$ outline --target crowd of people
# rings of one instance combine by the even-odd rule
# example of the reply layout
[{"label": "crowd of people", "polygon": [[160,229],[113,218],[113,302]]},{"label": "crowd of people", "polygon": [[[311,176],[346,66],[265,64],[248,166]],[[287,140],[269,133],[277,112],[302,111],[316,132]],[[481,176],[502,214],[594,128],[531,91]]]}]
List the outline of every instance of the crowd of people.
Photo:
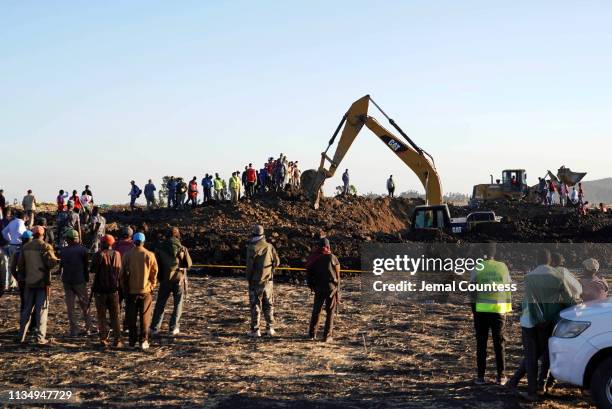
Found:
[{"label": "crowd of people", "polygon": [[554,205],[557,203],[561,206],[573,206],[578,208],[581,213],[585,214],[589,204],[585,199],[584,191],[581,183],[579,183],[570,190],[568,185],[561,181],[556,181],[552,179],[546,179],[539,177],[538,179],[537,192],[540,204],[550,206]]},{"label": "crowd of people", "polygon": [[[282,190],[296,190],[300,188],[300,182],[301,172],[298,166],[298,161],[289,161],[282,152],[276,160],[272,157],[258,169],[251,163],[245,166],[243,171],[236,170],[226,182],[218,173],[210,174],[206,173],[198,184],[198,178],[194,176],[188,181],[181,177],[169,177],[164,186],[167,193],[166,201],[168,208],[178,208],[195,207],[199,204],[204,204],[214,201],[229,201],[236,203],[242,198],[250,199],[259,194],[264,194],[268,192],[278,192]],[[157,188],[150,178],[143,190],[132,180],[129,194],[132,211],[136,206],[136,202],[144,192],[147,208],[155,207],[157,202],[156,196]]]},{"label": "crowd of people", "polygon": [[[28,333],[32,333],[38,345],[46,345],[49,302],[54,272],[59,275],[63,289],[68,325],[67,335],[73,337],[98,332],[101,347],[123,348],[123,334],[128,333],[129,346],[145,350],[149,348],[150,338],[161,330],[166,304],[172,294],[174,307],[167,329],[172,336],[179,335],[183,302],[188,290],[187,271],[193,266],[189,251],[182,243],[179,228],[170,229],[166,240],[154,246],[153,251],[147,250],[145,233],[126,226],[121,228],[117,237],[104,233],[93,238],[98,247],[84,246],[82,234],[74,228],[84,216],[75,210],[71,199],[66,204],[66,209],[58,210],[58,214],[69,213],[68,221],[59,231],[62,239],[56,241],[50,238],[51,227],[36,224],[29,229],[24,221],[22,212],[7,209],[8,223],[2,230],[2,236],[8,242],[7,251],[2,253],[2,275],[7,278],[0,290],[0,296],[6,291],[18,292],[20,298],[18,342],[28,342]],[[246,274],[251,315],[250,336],[261,337],[264,329],[261,323],[262,312],[265,322],[265,334],[275,336],[273,275],[280,262],[275,246],[266,241],[263,226],[255,225],[247,242]],[[332,254],[329,241],[321,230],[306,263],[308,284],[315,295],[311,321],[308,331],[309,338],[316,339],[321,312],[324,306],[327,314],[324,330],[324,341],[331,342],[333,332],[333,319],[336,311],[340,278],[340,264],[336,256]],[[97,328],[93,326],[91,307],[92,299],[96,308]],[[101,217],[94,206],[90,216],[93,223]],[[152,296],[158,287],[154,309]],[[82,325],[76,317],[81,314]]]},{"label": "crowd of people", "polygon": [[[508,380],[505,375],[505,330],[506,318],[512,311],[511,292],[477,292],[472,305],[476,343],[477,373],[475,384],[482,385],[486,383],[485,378],[488,336],[491,332],[496,360],[496,383],[515,389],[523,377],[527,376],[527,393],[520,394],[527,400],[534,401],[542,394],[551,390],[556,383],[549,370],[549,363],[548,341],[558,320],[560,311],[578,303],[608,298],[608,284],[598,273],[600,264],[596,259],[590,258],[583,261],[583,276],[580,280],[566,268],[564,255],[544,249],[538,255],[537,266],[524,276],[524,290],[520,323],[523,348],[523,358],[512,377]],[[495,243],[489,243],[487,250],[488,259],[484,263],[483,269],[472,273],[472,282],[480,284],[508,284],[512,282],[507,265],[496,257],[497,247]]]}]

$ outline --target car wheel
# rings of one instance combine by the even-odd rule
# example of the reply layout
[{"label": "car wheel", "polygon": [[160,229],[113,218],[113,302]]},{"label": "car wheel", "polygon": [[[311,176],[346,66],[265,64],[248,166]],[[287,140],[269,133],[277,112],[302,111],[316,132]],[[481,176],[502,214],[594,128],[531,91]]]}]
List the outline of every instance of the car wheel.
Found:
[{"label": "car wheel", "polygon": [[591,379],[590,390],[592,398],[598,409],[612,409],[612,357],[608,358],[598,365]]}]

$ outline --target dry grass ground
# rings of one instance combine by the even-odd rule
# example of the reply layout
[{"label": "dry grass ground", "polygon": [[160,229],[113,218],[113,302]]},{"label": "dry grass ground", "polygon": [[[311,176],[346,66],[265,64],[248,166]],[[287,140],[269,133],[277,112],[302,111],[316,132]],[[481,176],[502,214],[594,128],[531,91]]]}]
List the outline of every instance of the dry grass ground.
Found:
[{"label": "dry grass ground", "polygon": [[[49,336],[54,340],[49,347],[20,346],[16,344],[18,296],[6,295],[0,299],[0,383],[4,388],[45,387],[71,388],[77,391],[81,405],[90,407],[155,406],[215,407],[219,408],[258,407],[334,407],[503,408],[532,407],[502,387],[492,385],[477,387],[472,385],[475,355],[470,310],[465,306],[403,304],[394,306],[364,303],[359,298],[359,279],[353,278],[345,282],[341,309],[337,324],[337,335],[332,345],[305,340],[312,298],[306,288],[288,284],[276,284],[276,312],[279,336],[273,339],[265,338],[255,340],[247,337],[248,315],[246,286],[244,280],[228,277],[192,277],[189,300],[186,305],[182,327],[183,334],[175,339],[165,336],[155,338],[148,352],[125,350],[103,352],[96,348],[96,337],[70,338],[66,336],[67,325],[63,297],[55,291],[50,306]],[[586,397],[576,388],[562,385],[544,401],[533,406],[539,408],[587,408]],[[515,368],[520,355],[519,324],[513,319],[508,328],[508,358],[510,370]]]}]

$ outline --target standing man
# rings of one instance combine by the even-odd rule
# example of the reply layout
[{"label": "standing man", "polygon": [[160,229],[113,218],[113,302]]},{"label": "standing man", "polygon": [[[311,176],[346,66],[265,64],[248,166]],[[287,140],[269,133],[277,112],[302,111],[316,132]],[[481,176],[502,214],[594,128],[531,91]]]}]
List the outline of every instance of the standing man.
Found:
[{"label": "standing man", "polygon": [[92,211],[92,215],[90,223],[90,229],[92,236],[93,241],[90,249],[95,253],[99,251],[101,240],[105,235],[106,220],[100,213],[98,206],[94,206]]},{"label": "standing man", "polygon": [[[140,232],[133,235],[135,247],[126,254],[122,261],[122,267],[123,287],[127,296],[127,316],[129,331],[129,345],[135,348],[137,340],[142,351],[149,349],[149,331],[151,322],[152,304],[152,292],[156,285],[157,281],[158,266],[154,254],[144,248],[145,235]],[[137,326],[138,319],[141,323],[138,331]]]},{"label": "standing man", "polygon": [[240,190],[241,186],[240,179],[238,176],[238,172],[234,172],[231,177],[229,181],[230,194],[231,202],[235,204],[238,203],[239,196],[240,194]]},{"label": "standing man", "polygon": [[349,173],[348,169],[346,169],[342,176],[343,186],[342,195],[346,196],[347,195],[349,194],[349,186],[350,180]]},{"label": "standing man", "polygon": [[83,210],[83,223],[85,224],[89,222],[90,215],[91,213],[91,209],[93,205],[93,197],[85,192],[87,192],[88,191],[84,191],[80,198]]},{"label": "standing man", "polygon": [[584,192],[581,181],[578,184],[578,204],[582,204],[584,201]]},{"label": "standing man", "polygon": [[248,166],[245,166],[244,170],[241,175],[240,171],[236,171],[236,175],[239,176],[242,183],[241,184],[245,191],[245,195],[248,199],[249,197],[248,187],[247,174]]},{"label": "standing man", "polygon": [[185,183],[182,177],[178,177],[177,190],[177,198],[176,200],[177,202],[175,207],[178,207],[182,209],[185,205],[188,188],[187,184]]},{"label": "standing man", "polygon": [[246,189],[247,197],[250,198],[254,197],[256,182],[257,184],[257,174],[251,163],[250,162],[246,171],[246,184],[247,182]]},{"label": "standing man", "polygon": [[563,207],[567,205],[568,198],[569,192],[567,184],[563,182],[559,182],[559,193],[560,205]]},{"label": "standing man", "polygon": [[[120,229],[119,236],[119,241],[118,241],[111,245],[112,249],[117,251],[121,256],[123,260],[128,252],[135,247],[132,239],[133,231],[129,226],[125,226]],[[127,294],[124,292],[122,286],[119,290],[119,300],[120,306],[124,302],[127,310]],[[126,331],[128,327],[127,317],[127,313],[126,313],[123,320],[123,330]]]},{"label": "standing man", "polygon": [[158,332],[162,325],[165,307],[171,293],[173,297],[174,308],[169,325],[169,331],[173,336],[180,334],[180,319],[182,312],[183,298],[187,290],[187,271],[192,265],[192,261],[187,248],[182,245],[180,241],[180,230],[175,227],[171,230],[169,238],[156,249],[155,253],[159,269],[159,279],[160,285],[153,315],[151,331],[154,335]]},{"label": "standing man", "polygon": [[212,199],[212,186],[213,188],[212,178],[209,174],[205,174],[205,176],[202,180],[203,196],[203,203],[209,203]]},{"label": "standing man", "polygon": [[188,188],[188,199],[187,203],[191,203],[192,208],[196,208],[197,204],[198,186],[196,177],[195,175],[189,183]]},{"label": "standing man", "polygon": [[91,204],[95,203],[94,202],[93,199],[93,195],[89,185],[85,185],[84,189],[82,193],[82,195],[87,195],[91,197]]},{"label": "standing man", "polygon": [[[472,305],[476,340],[477,364],[477,377],[475,381],[475,385],[484,385],[489,331],[491,331],[496,361],[497,376],[496,383],[503,386],[508,381],[504,375],[505,365],[505,335],[504,331],[506,319],[506,315],[512,311],[511,295],[510,291],[477,291],[475,295],[475,301]],[[488,243],[485,254],[489,257],[482,262],[482,268],[473,270],[471,274],[471,282],[481,285],[498,286],[511,284],[510,274],[506,264],[495,259],[497,247],[495,243]]]},{"label": "standing man", "polygon": [[73,190],[72,194],[69,199],[73,204],[74,206],[75,211],[80,214],[81,213],[82,205],[80,197],[77,192],[77,190]]},{"label": "standing man", "polygon": [[550,179],[548,182],[548,195],[547,204],[549,205],[553,205],[554,203],[555,195],[557,191],[557,185],[554,180]]},{"label": "standing man", "polygon": [[142,191],[136,184],[133,180],[129,183],[131,184],[131,189],[129,193],[128,194],[130,197],[130,209],[132,212],[135,208],[135,204],[136,200],[141,196]]},{"label": "standing man", "polygon": [[215,177],[213,181],[214,189],[214,197],[215,201],[219,201],[223,200],[224,181],[220,178],[218,173],[215,173]]},{"label": "standing man", "polygon": [[252,235],[247,245],[246,264],[246,276],[249,287],[249,298],[251,314],[251,329],[250,336],[255,337],[261,337],[260,324],[260,319],[261,311],[263,311],[267,326],[267,333],[270,337],[275,335],[274,325],[273,304],[274,295],[273,292],[273,274],[274,270],[280,263],[278,255],[274,246],[266,241],[264,234],[264,228],[260,225],[255,225],[252,231]]},{"label": "standing man", "polygon": [[129,226],[125,226],[120,229],[119,236],[119,241],[113,243],[111,247],[122,255],[123,259],[129,251],[134,248],[134,244],[132,239],[133,231]]},{"label": "standing man", "polygon": [[55,245],[55,235],[53,231],[53,230],[48,228],[48,222],[46,218],[42,217],[38,217],[36,221],[36,224],[43,227],[45,230],[45,234],[43,240],[45,242],[51,245]]},{"label": "standing man", "polygon": [[387,181],[387,188],[389,197],[393,198],[394,196],[395,186],[393,178],[393,174],[392,176],[391,174]]},{"label": "standing man", "polygon": [[61,249],[60,258],[60,271],[63,284],[69,324],[69,336],[73,337],[79,335],[78,326],[75,316],[75,298],[82,312],[87,334],[91,332],[91,321],[89,313],[89,301],[87,291],[87,284],[89,280],[88,267],[88,254],[87,250],[80,242],[79,233],[75,230],[69,230],[66,235],[67,246]]},{"label": "standing man", "polygon": [[68,231],[73,229],[78,231],[80,228],[80,220],[78,210],[74,208],[74,201],[69,201],[66,206],[66,210],[58,214],[56,221],[57,226],[56,237],[58,243],[58,247],[65,245],[65,236]]},{"label": "standing man", "polygon": [[19,336],[19,342],[24,343],[30,326],[33,312],[35,315],[35,328],[36,340],[38,345],[45,345],[49,342],[46,338],[47,320],[48,313],[51,278],[51,269],[56,266],[59,260],[54,254],[53,247],[43,242],[44,228],[35,225],[32,229],[34,240],[24,245],[18,261],[18,270],[23,271],[25,275],[24,307],[21,314]]},{"label": "standing man", "polygon": [[[528,393],[520,395],[526,399],[532,401],[536,400],[538,390],[543,391],[548,377],[549,365],[548,341],[551,335],[561,310],[575,304],[577,300],[572,297],[572,292],[568,283],[560,271],[551,266],[551,253],[547,250],[542,250],[538,255],[538,266],[524,277],[525,287],[525,294],[523,302],[523,309],[520,321],[522,333],[523,349],[528,382]],[[538,359],[542,359],[540,376],[538,380]]]},{"label": "standing man", "polygon": [[320,239],[318,251],[310,255],[306,263],[307,281],[310,288],[314,293],[314,302],[308,335],[310,339],[315,340],[316,338],[322,309],[325,304],[326,318],[324,332],[324,342],[332,342],[333,332],[333,323],[337,308],[339,297],[340,273],[340,264],[337,258],[331,251],[329,242],[327,238]]},{"label": "standing man", "polygon": [[150,209],[154,207],[155,205],[155,191],[157,190],[151,179],[149,179],[147,184],[145,185],[144,190],[145,197],[147,204],[147,208]]},{"label": "standing man", "polygon": [[[12,262],[13,257],[22,244],[21,238],[27,229],[23,217],[23,212],[19,211],[15,212],[14,217],[12,217],[10,212],[6,211],[9,215],[10,220],[7,225],[3,228],[2,233],[4,240],[8,243],[5,249],[5,253],[8,258],[6,265],[8,267]],[[9,289],[17,286],[16,282],[9,273],[7,268],[3,268],[3,276],[1,285],[3,289]]]},{"label": "standing man", "polygon": [[101,240],[101,250],[93,255],[91,266],[91,271],[94,275],[93,282],[92,291],[95,297],[95,302],[97,314],[97,318],[100,343],[103,348],[109,345],[109,341],[108,336],[109,332],[107,322],[107,311],[113,333],[113,345],[116,349],[122,347],[120,320],[119,290],[121,283],[121,270],[122,262],[121,255],[118,251],[110,249],[115,241],[114,237],[110,235],[104,235]]},{"label": "standing man", "polygon": [[35,215],[37,203],[36,199],[31,190],[27,190],[27,195],[23,197],[22,203],[23,209],[25,213],[25,218],[27,221],[27,227],[29,228],[33,227]]},{"label": "standing man", "polygon": [[25,303],[25,271],[20,270],[18,267],[18,263],[19,257],[22,251],[22,247],[33,239],[33,234],[29,229],[23,233],[22,238],[22,245],[19,249],[15,254],[12,262],[10,266],[10,272],[18,284],[20,301],[20,318],[23,311]]},{"label": "standing man", "polygon": [[64,211],[66,206],[66,200],[69,196],[69,194],[63,190],[62,189],[57,193],[59,193],[57,197],[56,198],[57,208],[57,212],[59,213]]},{"label": "standing man", "polygon": [[176,193],[177,185],[176,181],[172,175],[167,182],[168,198],[168,208],[172,208],[176,206]]}]

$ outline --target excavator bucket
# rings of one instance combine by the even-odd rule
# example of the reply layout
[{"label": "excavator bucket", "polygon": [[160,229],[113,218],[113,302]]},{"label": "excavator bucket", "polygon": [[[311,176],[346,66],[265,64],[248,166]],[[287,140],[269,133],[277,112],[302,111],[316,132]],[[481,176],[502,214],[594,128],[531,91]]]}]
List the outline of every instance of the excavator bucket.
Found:
[{"label": "excavator bucket", "polygon": [[319,205],[319,201],[322,194],[322,187],[324,182],[326,178],[324,174],[314,169],[309,169],[302,172],[300,179],[300,183],[304,193],[306,195],[314,209],[318,209]]},{"label": "excavator bucket", "polygon": [[586,172],[573,172],[568,168],[563,166],[558,170],[557,175],[558,179],[569,186],[574,186],[582,180],[586,174]]}]

